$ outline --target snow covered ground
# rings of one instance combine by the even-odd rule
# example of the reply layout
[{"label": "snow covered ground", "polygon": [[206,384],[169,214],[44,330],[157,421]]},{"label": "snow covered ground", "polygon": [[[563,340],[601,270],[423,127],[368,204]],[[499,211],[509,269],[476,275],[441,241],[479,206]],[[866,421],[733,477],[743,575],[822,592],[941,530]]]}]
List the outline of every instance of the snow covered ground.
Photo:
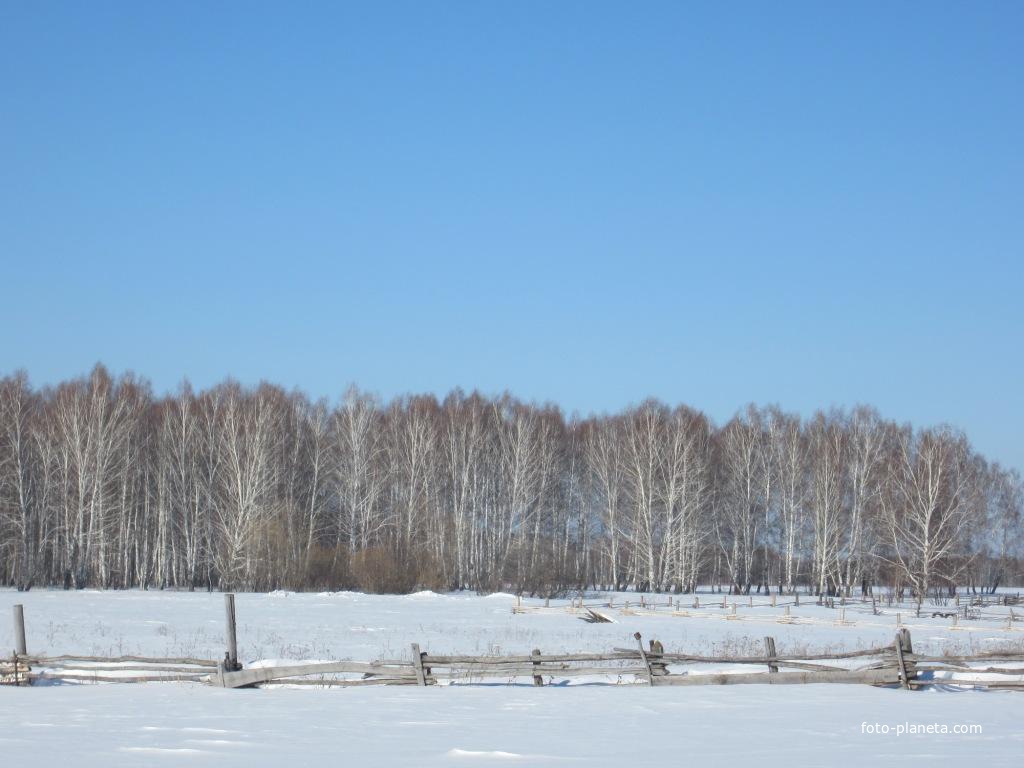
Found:
[{"label": "snow covered ground", "polygon": [[[915,756],[943,765],[978,756],[989,765],[1017,765],[1024,750],[1024,693],[932,690],[911,693],[856,685],[649,687],[644,685],[535,687],[524,685],[412,688],[222,690],[197,684],[61,685],[0,689],[0,754],[8,765],[267,765],[460,766],[506,764],[653,765],[714,764],[743,759],[765,765],[895,765]],[[618,607],[628,598],[636,609],[637,595],[616,595],[611,624],[588,624],[566,611],[513,614],[513,596],[440,595],[370,596],[352,593],[314,594],[237,595],[240,656],[247,665],[269,659],[347,659],[408,658],[410,642],[436,653],[492,654],[602,650],[633,646],[632,632],[661,640],[667,650],[705,653],[761,653],[764,635],[776,637],[779,653],[845,650],[891,643],[898,613],[911,631],[917,652],[978,651],[1022,644],[1024,630],[1007,630],[1006,608],[987,608],[982,619],[954,623],[946,617],[913,617],[909,609],[848,605],[845,624],[838,623],[839,611],[806,604],[786,610],[756,597],[753,609],[737,598],[736,619],[717,595],[701,595],[701,609],[692,609],[692,597],[682,597],[688,616],[676,615],[665,606],[667,596],[647,596],[661,605],[654,615],[624,615]],[[24,604],[30,653],[223,657],[224,644],[223,596],[208,593],[0,591],[0,640],[12,641],[11,604]],[[897,733],[912,728],[981,726],[981,733]],[[540,607],[544,601],[524,599],[524,606]],[[588,605],[608,598],[590,595]],[[870,732],[877,724],[890,732]]]},{"label": "snow covered ground", "polygon": [[[646,595],[661,606],[653,614],[640,608],[637,594],[615,594],[611,624],[588,624],[565,610],[569,600],[551,600],[552,611],[513,615],[514,595],[437,594],[429,592],[400,596],[367,595],[349,592],[317,593],[237,594],[239,656],[246,664],[262,659],[349,659],[408,658],[412,641],[433,653],[500,654],[529,653],[534,647],[549,652],[599,651],[634,646],[633,632],[662,641],[666,650],[719,654],[761,653],[763,636],[775,636],[779,653],[848,650],[892,643],[898,616],[911,631],[916,652],[982,651],[1024,641],[1024,620],[1007,631],[1008,608],[985,608],[985,619],[958,622],[929,615],[954,607],[925,605],[922,618],[914,618],[912,607],[879,607],[880,615],[873,615],[871,604],[853,603],[846,608],[847,625],[839,624],[840,611],[814,605],[805,595],[800,606],[790,606],[790,624],[781,604],[773,609],[765,597],[755,598],[755,608],[748,607],[746,598],[727,598],[728,608],[722,609],[722,595],[700,594],[701,608],[694,610],[690,595],[674,599],[691,615],[679,617],[666,607],[666,595]],[[200,592],[35,590],[25,593],[0,590],[0,641],[11,642],[11,604],[24,604],[29,652],[52,654],[191,656],[216,659],[224,654],[224,602],[222,594]],[[608,601],[608,594],[588,594],[587,605]],[[626,599],[639,615],[621,615]],[[545,601],[524,599],[525,607],[542,607]]]},{"label": "snow covered ground", "polygon": [[[933,765],[960,764],[978,757],[988,766],[1019,765],[1024,751],[1024,695],[1011,692],[909,692],[858,686],[762,686],[685,688],[603,687],[399,688],[229,691],[190,684],[149,684],[133,686],[102,685],[0,690],[0,752],[9,766],[134,766],[138,765],[297,766],[471,766],[501,765],[662,766],[743,764],[770,766],[847,765],[898,766],[910,758],[926,759]],[[896,726],[902,723],[983,726],[982,734],[908,735],[862,733],[862,723]]]}]

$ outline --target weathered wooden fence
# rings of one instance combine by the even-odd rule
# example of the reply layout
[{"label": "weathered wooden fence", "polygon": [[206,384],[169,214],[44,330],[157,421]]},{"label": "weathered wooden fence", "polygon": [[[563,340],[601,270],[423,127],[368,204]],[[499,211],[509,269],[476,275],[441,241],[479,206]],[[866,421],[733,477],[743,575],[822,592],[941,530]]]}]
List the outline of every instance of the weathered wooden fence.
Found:
[{"label": "weathered wooden fence", "polygon": [[[226,648],[224,660],[128,656],[110,657],[65,655],[47,656],[28,654],[23,609],[15,605],[15,653],[0,662],[0,683],[24,685],[42,681],[99,682],[201,682],[230,689],[271,684],[330,686],[472,684],[527,681],[538,687],[555,680],[590,677],[593,681],[640,683],[651,685],[705,685],[849,683],[916,688],[937,684],[1024,690],[1024,653],[994,653],[965,656],[927,656],[914,654],[909,630],[901,628],[890,645],[843,653],[779,655],[773,637],[764,637],[764,654],[751,656],[707,656],[667,652],[657,639],[645,644],[639,632],[633,636],[637,646],[600,653],[544,653],[535,648],[530,655],[494,656],[440,655],[422,651],[417,643],[410,646],[410,658],[369,662],[343,661],[243,667],[238,661],[234,595],[225,596]],[[764,669],[755,671],[699,671],[710,666],[731,665]],[[960,680],[943,677],[947,673],[986,674],[985,680]],[[969,665],[987,663],[984,669]]]}]

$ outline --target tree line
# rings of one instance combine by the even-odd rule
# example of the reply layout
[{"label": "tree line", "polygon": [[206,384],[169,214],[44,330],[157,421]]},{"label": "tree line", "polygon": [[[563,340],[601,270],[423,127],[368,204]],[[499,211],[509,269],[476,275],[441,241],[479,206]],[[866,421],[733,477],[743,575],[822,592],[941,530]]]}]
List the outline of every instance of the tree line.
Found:
[{"label": "tree line", "polygon": [[915,428],[882,419],[871,407],[817,413],[807,420],[773,407],[750,406],[720,427],[696,409],[651,400],[614,415],[568,418],[556,407],[456,390],[441,399],[426,394],[384,401],[351,387],[335,405],[265,383],[250,389],[230,380],[198,393],[185,383],[173,395],[156,397],[147,383],[131,374],[115,377],[99,365],[88,376],[36,389],[21,372],[0,380],[0,583],[18,586],[273,589],[499,589],[551,595],[586,587],[692,592],[698,584],[722,585],[735,593],[808,589],[820,594],[850,594],[880,583],[921,596],[960,585],[991,590],[1022,577],[1021,476],[981,457],[960,431],[947,427]]}]

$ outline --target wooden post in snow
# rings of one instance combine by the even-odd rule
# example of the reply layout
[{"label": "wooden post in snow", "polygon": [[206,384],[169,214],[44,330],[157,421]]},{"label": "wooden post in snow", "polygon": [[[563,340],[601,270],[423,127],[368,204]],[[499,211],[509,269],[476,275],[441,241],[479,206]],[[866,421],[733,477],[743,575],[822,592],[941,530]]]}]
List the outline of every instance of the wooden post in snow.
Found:
[{"label": "wooden post in snow", "polygon": [[226,642],[225,665],[226,671],[235,671],[242,668],[238,663],[237,638],[236,625],[235,596],[233,593],[225,593],[226,627]]},{"label": "wooden post in snow", "polygon": [[15,648],[15,653],[19,656],[23,656],[27,655],[26,637],[23,605],[17,604],[13,606],[13,621]]},{"label": "wooden post in snow", "polygon": [[897,632],[894,643],[899,671],[901,685],[908,690],[911,688],[911,680],[916,676],[916,670],[912,660],[908,659],[913,653],[912,645],[909,630],[902,628]]},{"label": "wooden post in snow", "polygon": [[776,660],[777,655],[775,642],[773,637],[767,636],[764,639],[765,654],[768,660],[768,667],[769,673],[778,673],[779,669],[777,664],[771,663]]},{"label": "wooden post in snow", "polygon": [[411,648],[412,660],[417,680],[418,685],[426,687],[427,683],[423,665],[423,658],[424,654],[420,652],[420,646],[416,643],[412,643]]},{"label": "wooden post in snow", "polygon": [[652,687],[654,684],[654,676],[653,671],[642,641],[642,636],[640,632],[635,632],[634,637],[638,643],[641,660],[647,671],[648,682]]},{"label": "wooden post in snow", "polygon": [[541,650],[534,648],[531,654],[535,659],[533,662],[533,682],[534,686],[541,687],[544,685],[540,667],[539,657],[541,656]]},{"label": "wooden post in snow", "polygon": [[652,676],[663,676],[668,674],[667,663],[663,660],[664,650],[663,644],[659,641],[653,639],[649,641],[649,663]]},{"label": "wooden post in snow", "polygon": [[[905,657],[911,657],[913,654],[913,650],[910,630],[903,627],[900,631],[902,647]],[[907,664],[911,680],[916,676],[916,667],[912,660],[908,658]]]}]

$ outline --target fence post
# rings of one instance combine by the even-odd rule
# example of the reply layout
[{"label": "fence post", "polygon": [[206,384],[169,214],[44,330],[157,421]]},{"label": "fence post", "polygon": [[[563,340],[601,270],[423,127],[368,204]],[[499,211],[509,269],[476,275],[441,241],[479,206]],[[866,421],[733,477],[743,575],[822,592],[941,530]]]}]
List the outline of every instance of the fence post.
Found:
[{"label": "fence post", "polygon": [[642,641],[642,636],[640,632],[635,632],[634,637],[638,643],[640,655],[642,662],[647,671],[648,680],[650,685],[654,686],[654,676],[653,671]]},{"label": "fence post", "polygon": [[13,612],[15,651],[17,655],[22,656],[27,655],[26,639],[23,604],[17,604],[13,606]]},{"label": "fence post", "polygon": [[905,664],[907,669],[910,681],[916,678],[916,666],[913,661],[912,657],[914,652],[912,647],[911,634],[909,629],[903,628],[900,631],[901,641]]},{"label": "fence post", "polygon": [[540,667],[540,661],[538,660],[541,655],[540,649],[534,648],[531,655],[536,659],[533,662],[533,682],[534,686],[541,687],[544,685]]},{"label": "fence post", "polygon": [[772,663],[776,658],[777,655],[775,642],[773,637],[767,636],[764,639],[765,654],[769,662],[768,667],[769,673],[778,673],[779,669],[778,665]]},{"label": "fence post", "polygon": [[649,641],[649,663],[652,675],[657,676],[663,676],[668,674],[666,662],[663,660],[664,650],[663,644],[659,641],[653,639]]},{"label": "fence post", "polygon": [[897,632],[894,643],[899,671],[901,684],[907,691],[911,689],[911,680],[915,677],[916,671],[912,662],[907,660],[908,656],[912,655],[913,651],[909,630],[902,628]]},{"label": "fence post", "polygon": [[423,666],[423,655],[420,650],[420,646],[416,643],[411,643],[412,660],[417,680],[418,686],[426,686],[427,684]]},{"label": "fence post", "polygon": [[232,593],[225,593],[226,627],[226,643],[227,647],[225,655],[225,667],[227,671],[235,671],[242,668],[238,663],[237,640],[236,626],[235,595]]}]

